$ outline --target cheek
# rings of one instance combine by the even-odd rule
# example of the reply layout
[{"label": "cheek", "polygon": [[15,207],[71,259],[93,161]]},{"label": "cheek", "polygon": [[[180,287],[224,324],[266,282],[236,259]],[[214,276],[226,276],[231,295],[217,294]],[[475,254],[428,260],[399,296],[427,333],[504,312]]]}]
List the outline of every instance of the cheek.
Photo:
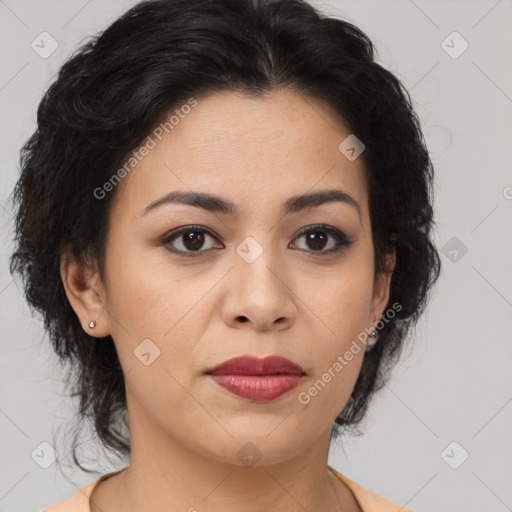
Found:
[{"label": "cheek", "polygon": [[184,400],[190,399],[181,386],[191,388],[197,370],[195,366],[197,345],[207,329],[217,309],[212,306],[213,293],[205,297],[205,293],[223,276],[222,270],[205,276],[191,271],[176,270],[165,259],[155,253],[153,258],[134,253],[125,255],[121,265],[115,265],[116,253],[114,249],[111,253],[111,275],[109,285],[109,318],[111,330],[125,375],[127,388],[137,399],[139,403],[151,404],[174,403],[176,408]]},{"label": "cheek", "polygon": [[308,287],[305,303],[313,305],[307,316],[311,315],[312,337],[315,341],[308,351],[308,358],[311,363],[309,377],[301,389],[302,394],[298,398],[300,403],[306,408],[311,408],[309,413],[333,420],[340,413],[350,396],[360,371],[365,351],[364,341],[368,335],[366,329],[370,327],[369,316],[372,296],[373,274],[372,262],[362,257],[338,271],[335,275],[317,281],[316,287]]},{"label": "cheek", "polygon": [[308,372],[308,377],[297,396],[298,402],[307,410],[306,414],[310,417],[323,418],[323,425],[332,422],[345,406],[350,396],[361,369],[365,352],[365,347],[359,337],[367,335],[364,330],[368,315],[367,294],[345,296],[335,295],[338,305],[330,310],[327,306],[322,311],[322,317],[323,323],[320,323],[317,332],[313,337],[316,341],[313,348],[309,354],[309,360],[312,362]]},{"label": "cheek", "polygon": [[354,254],[346,263],[330,273],[321,276],[313,282],[308,281],[303,288],[304,301],[310,308],[308,315],[312,315],[312,321],[317,331],[317,339],[323,342],[317,346],[318,352],[314,359],[321,360],[326,364],[328,358],[332,358],[333,354],[344,350],[359,333],[369,326],[370,309],[372,302],[373,280],[373,262],[363,254]]},{"label": "cheek", "polygon": [[182,284],[183,279],[179,272],[173,271],[171,265],[163,266],[165,259],[159,256],[163,249],[158,247],[150,248],[141,242],[129,242],[137,236],[127,234],[128,228],[121,224],[116,233],[112,233],[108,248],[107,269],[108,309],[111,314],[110,325],[113,331],[124,338],[129,333],[134,339],[150,337],[161,339],[185,313],[193,294],[187,292],[190,288]]},{"label": "cheek", "polygon": [[[162,269],[152,264],[151,260],[133,248],[121,251],[120,247],[130,247],[121,243],[121,236],[110,240],[107,264],[108,318],[111,332],[125,373],[135,370],[138,372],[146,366],[144,362],[153,361],[150,368],[159,367],[166,358],[169,351],[166,347],[171,343],[174,335],[187,320],[187,310],[192,299],[180,290],[180,276],[162,276]],[[174,355],[177,359],[185,348],[178,345]],[[146,372],[150,380],[154,372]],[[150,353],[149,357],[140,355]]]}]

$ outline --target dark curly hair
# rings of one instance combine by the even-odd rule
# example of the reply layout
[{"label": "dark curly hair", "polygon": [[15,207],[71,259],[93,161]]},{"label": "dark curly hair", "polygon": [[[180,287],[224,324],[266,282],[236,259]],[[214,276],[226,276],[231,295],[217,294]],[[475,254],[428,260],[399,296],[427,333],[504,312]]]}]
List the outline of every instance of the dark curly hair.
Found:
[{"label": "dark curly hair", "polygon": [[[355,432],[374,392],[382,387],[391,367],[395,364],[408,333],[425,308],[430,290],[440,274],[440,258],[430,235],[434,224],[432,204],[433,167],[409,94],[396,76],[374,61],[374,47],[368,36],[350,22],[325,16],[303,0],[153,0],[138,3],[99,34],[88,40],[66,61],[38,105],[36,130],[21,149],[21,174],[13,192],[16,246],[10,261],[10,271],[22,276],[25,296],[32,310],[42,313],[45,328],[61,363],[70,363],[67,378],[71,395],[79,397],[79,424],[89,418],[103,447],[123,456],[130,455],[129,431],[123,435],[123,427],[127,427],[126,400],[123,374],[112,338],[107,335],[100,344],[83,330],[67,298],[60,274],[60,256],[65,248],[71,248],[74,256],[84,264],[93,255],[103,278],[109,211],[114,192],[99,201],[92,192],[106,182],[159,122],[162,116],[190,98],[225,90],[240,91],[257,97],[283,86],[326,102],[365,145],[364,160],[367,181],[376,273],[386,272],[385,257],[394,246],[397,261],[391,279],[389,304],[398,303],[401,307],[392,321],[386,322],[379,333],[379,343],[365,355],[358,379],[347,404],[336,419],[330,436],[338,437],[347,427]],[[72,451],[74,463],[87,472],[76,457],[76,436]]]}]

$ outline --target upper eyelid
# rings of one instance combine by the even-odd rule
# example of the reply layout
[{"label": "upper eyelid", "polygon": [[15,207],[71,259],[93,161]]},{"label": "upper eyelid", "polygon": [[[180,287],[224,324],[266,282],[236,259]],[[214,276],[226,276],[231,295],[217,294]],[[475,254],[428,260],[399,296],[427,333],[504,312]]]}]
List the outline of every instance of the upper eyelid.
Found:
[{"label": "upper eyelid", "polygon": [[210,229],[203,226],[195,225],[186,225],[188,226],[183,226],[179,228],[174,229],[167,233],[162,237],[162,241],[166,241],[178,236],[188,231],[193,231],[195,230],[204,232],[213,238],[219,239],[219,237],[212,231]]}]

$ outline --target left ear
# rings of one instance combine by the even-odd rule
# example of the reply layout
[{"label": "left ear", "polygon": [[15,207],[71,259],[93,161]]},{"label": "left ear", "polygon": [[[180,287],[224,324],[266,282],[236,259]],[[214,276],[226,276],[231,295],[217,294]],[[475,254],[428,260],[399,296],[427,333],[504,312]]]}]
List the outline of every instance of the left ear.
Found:
[{"label": "left ear", "polygon": [[386,256],[385,265],[385,270],[376,274],[374,285],[374,289],[372,301],[372,305],[370,322],[374,325],[374,321],[378,321],[381,317],[388,302],[390,293],[390,286],[392,274],[396,263],[396,251],[394,247]]}]

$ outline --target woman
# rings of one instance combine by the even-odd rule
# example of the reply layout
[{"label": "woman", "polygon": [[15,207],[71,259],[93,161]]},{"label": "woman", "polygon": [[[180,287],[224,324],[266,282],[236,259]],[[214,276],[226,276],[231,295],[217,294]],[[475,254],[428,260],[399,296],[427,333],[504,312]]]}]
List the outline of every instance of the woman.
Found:
[{"label": "woman", "polygon": [[432,193],[433,169],[410,98],[398,79],[374,61],[372,42],[351,23],[324,16],[300,0],[155,0],[136,5],[67,61],[39,104],[37,129],[22,150],[21,175],[15,189],[17,243],[10,270],[23,276],[27,301],[43,314],[56,354],[73,368],[68,377],[83,419],[92,418],[97,436],[106,448],[129,459],[129,465],[96,481],[45,512],[76,512],[161,510],[392,511],[408,510],[358,485],[327,464],[330,440],[358,426],[376,389],[382,386],[408,333],[426,306],[428,295],[439,274],[440,261],[430,235],[433,226]]}]

